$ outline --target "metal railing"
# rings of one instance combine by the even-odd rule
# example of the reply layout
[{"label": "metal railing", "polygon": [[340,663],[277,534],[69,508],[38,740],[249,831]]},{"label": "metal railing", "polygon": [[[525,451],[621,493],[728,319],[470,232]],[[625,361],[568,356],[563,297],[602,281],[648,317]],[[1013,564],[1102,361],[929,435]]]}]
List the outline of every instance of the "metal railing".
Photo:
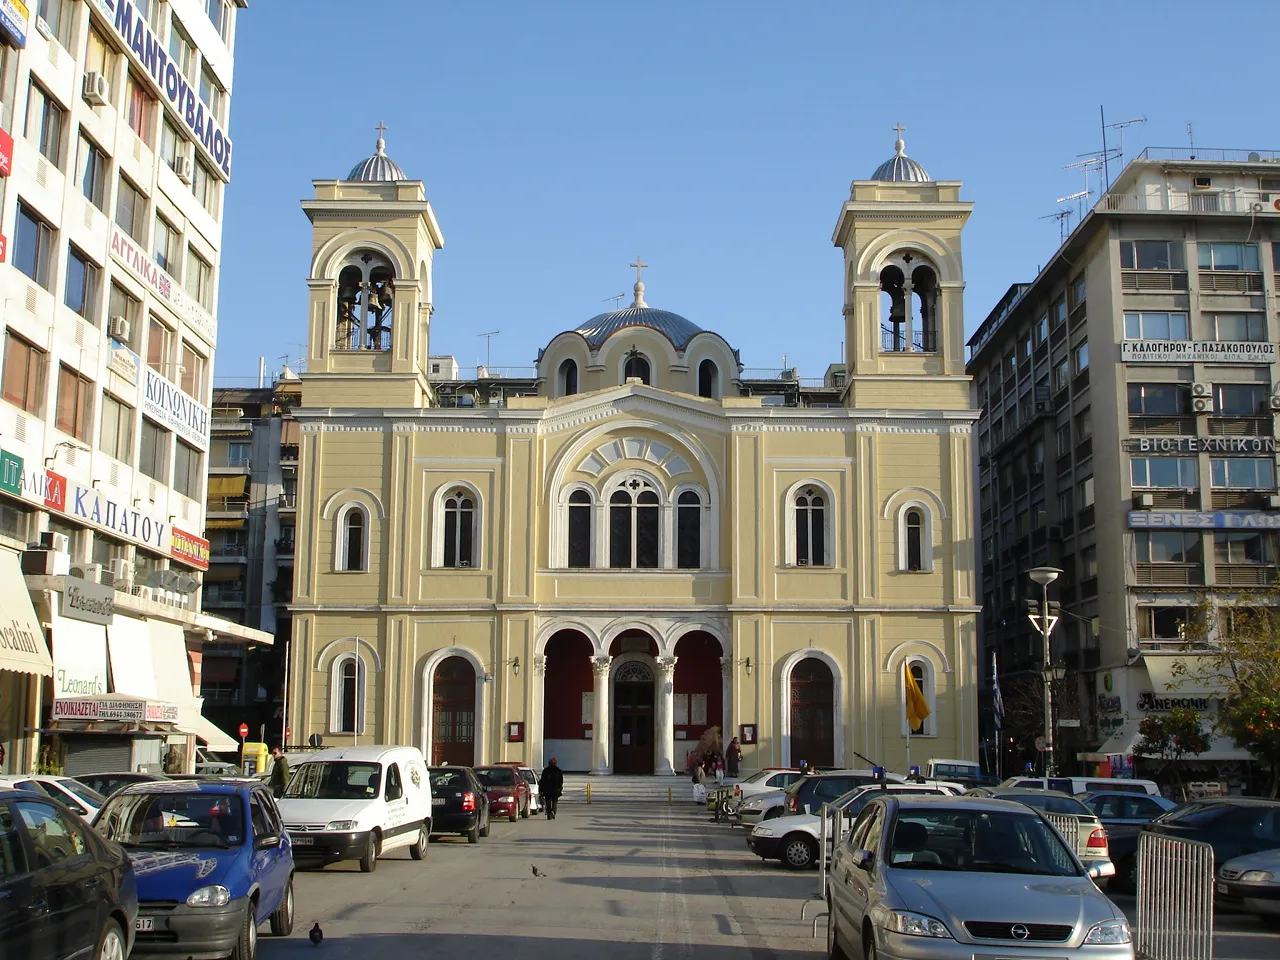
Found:
[{"label": "metal railing", "polygon": [[1198,277],[1201,292],[1226,293],[1264,293],[1263,273],[1259,272],[1228,270],[1200,270]]},{"label": "metal railing", "polygon": [[1123,212],[1228,213],[1253,213],[1252,205],[1263,202],[1257,192],[1208,191],[1198,192],[1173,191],[1154,194],[1134,193],[1108,193],[1099,200],[1099,210]]},{"label": "metal railing", "polygon": [[247,515],[249,511],[249,503],[247,498],[237,498],[213,496],[207,499],[207,513],[229,513]]},{"label": "metal railing", "polygon": [[1214,855],[1211,844],[1144,832],[1139,835],[1138,860],[1136,953],[1150,960],[1211,960],[1213,944]]},{"label": "metal railing", "polygon": [[284,509],[296,509],[296,505],[297,497],[296,493],[282,493],[278,495],[278,507]]},{"label": "metal railing", "polygon": [[1270,150],[1259,150],[1212,148],[1186,147],[1147,147],[1134,159],[1149,161],[1167,161],[1246,162],[1273,161],[1280,159],[1280,151]]},{"label": "metal railing", "polygon": [[1083,856],[1087,849],[1087,839],[1083,837],[1080,827],[1080,821],[1075,815],[1044,812],[1044,816],[1054,827],[1064,840],[1078,856]]},{"label": "metal railing", "polygon": [[1143,563],[1136,563],[1135,582],[1139,585],[1168,586],[1195,586],[1204,584],[1204,574],[1203,565],[1199,563],[1171,563],[1161,562]]},{"label": "metal railing", "polygon": [[937,351],[937,331],[933,329],[916,329],[912,331],[909,344],[905,334],[905,330],[882,326],[881,353],[918,352],[932,353]]},{"label": "metal railing", "polygon": [[245,590],[226,590],[207,588],[204,594],[204,605],[242,605],[245,600]]}]

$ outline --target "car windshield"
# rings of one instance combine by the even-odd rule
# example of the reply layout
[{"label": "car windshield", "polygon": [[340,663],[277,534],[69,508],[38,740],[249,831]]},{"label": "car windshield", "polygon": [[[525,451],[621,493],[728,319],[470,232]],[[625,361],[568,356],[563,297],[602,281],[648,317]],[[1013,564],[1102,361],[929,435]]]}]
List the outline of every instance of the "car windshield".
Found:
[{"label": "car windshield", "polygon": [[838,800],[832,806],[843,811],[846,818],[854,819],[871,800],[886,793],[900,794],[907,793],[914,795],[943,795],[943,791],[939,789],[906,789],[899,787],[890,786],[883,789],[872,787],[865,787],[856,789]]},{"label": "car windshield", "polygon": [[72,779],[61,779],[57,781],[57,785],[88,805],[98,808],[104,804],[106,798],[94,790]]},{"label": "car windshield", "polygon": [[534,772],[530,769],[522,769],[519,770],[520,775],[525,781],[531,785],[536,785],[536,778]]},{"label": "car windshield", "polygon": [[938,763],[933,766],[933,776],[940,779],[978,779],[981,775],[980,769],[975,765],[952,763]]},{"label": "car windshield", "polygon": [[430,770],[430,784],[433,792],[440,789],[461,789],[470,788],[465,774],[460,770]]},{"label": "car windshield", "polygon": [[901,811],[897,817],[887,858],[887,864],[899,869],[1021,874],[1064,877],[1080,875],[1075,860],[1056,832],[1037,816],[999,811],[930,808]]},{"label": "car windshield", "polygon": [[94,822],[95,828],[105,837],[128,847],[209,847],[226,848],[240,845],[245,839],[243,804],[238,795],[221,793],[183,792],[131,792],[110,798]]},{"label": "car windshield", "polygon": [[307,761],[294,768],[283,796],[284,799],[365,799],[378,796],[382,773],[379,764],[367,762],[341,761]]},{"label": "car windshield", "polygon": [[516,786],[515,772],[509,768],[478,768],[475,773],[483,786],[490,787]]},{"label": "car windshield", "polygon": [[1079,801],[1070,797],[1047,794],[1029,794],[1003,795],[1003,799],[1013,800],[1049,813],[1092,816],[1092,812]]}]

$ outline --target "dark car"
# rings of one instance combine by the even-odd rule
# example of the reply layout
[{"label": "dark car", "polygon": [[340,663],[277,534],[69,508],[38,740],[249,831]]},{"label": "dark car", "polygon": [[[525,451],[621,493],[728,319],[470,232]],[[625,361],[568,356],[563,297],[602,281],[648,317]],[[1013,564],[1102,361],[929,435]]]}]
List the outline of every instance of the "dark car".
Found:
[{"label": "dark car", "polygon": [[469,843],[477,843],[480,837],[488,837],[490,832],[489,801],[485,788],[470,768],[457,766],[428,767],[432,801],[431,834],[457,833],[466,837]]},{"label": "dark car", "polygon": [[132,784],[167,780],[169,778],[162,774],[135,772],[110,772],[80,775],[72,778],[88,787],[104,797],[109,797],[123,787]]},{"label": "dark car", "polygon": [[0,791],[0,950],[6,957],[65,960],[76,956],[99,960],[124,960],[131,949],[138,906],[137,882],[126,851],[96,834],[73,812],[53,801],[23,791]]},{"label": "dark car", "polygon": [[474,768],[475,775],[486,791],[489,801],[489,811],[491,815],[506,816],[512,822],[516,822],[519,817],[528,817],[531,800],[531,792],[528,784],[512,766],[485,766]]},{"label": "dark car", "polygon": [[1141,831],[1209,843],[1213,848],[1215,868],[1229,860],[1248,854],[1280,847],[1280,801],[1239,797],[1223,797],[1189,802],[1141,826]]},{"label": "dark car", "polygon": [[93,824],[102,835],[118,842],[127,850],[137,877],[139,901],[134,952],[203,958],[234,956],[239,960],[253,960],[256,954],[258,926],[269,919],[275,936],[288,936],[294,924],[293,861],[290,841],[270,792],[263,785],[231,780],[149,782],[125,787],[109,798]]},{"label": "dark car", "polygon": [[1176,804],[1169,800],[1140,793],[1108,791],[1077,795],[1077,799],[1094,811],[1107,831],[1110,853],[1116,872],[1108,888],[1125,892],[1133,892],[1136,886],[1136,856],[1138,837],[1142,825],[1175,808]]},{"label": "dark car", "polygon": [[[822,804],[832,802],[850,792],[856,787],[881,782],[880,778],[870,771],[848,771],[835,773],[822,773],[806,776],[790,785],[784,792],[784,814],[818,813]],[[901,777],[890,775],[887,779],[901,783]]]}]

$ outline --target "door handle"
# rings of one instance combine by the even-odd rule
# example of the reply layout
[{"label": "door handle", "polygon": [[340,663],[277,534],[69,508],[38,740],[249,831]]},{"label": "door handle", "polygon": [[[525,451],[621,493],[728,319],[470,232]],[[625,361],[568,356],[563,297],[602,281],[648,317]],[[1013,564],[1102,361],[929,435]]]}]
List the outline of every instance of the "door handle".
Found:
[{"label": "door handle", "polygon": [[29,903],[28,908],[29,912],[36,913],[43,913],[48,911],[48,902],[44,899],[34,899]]},{"label": "door handle", "polygon": [[100,879],[95,877],[89,879],[85,881],[85,886],[91,889],[96,889],[100,884]]}]

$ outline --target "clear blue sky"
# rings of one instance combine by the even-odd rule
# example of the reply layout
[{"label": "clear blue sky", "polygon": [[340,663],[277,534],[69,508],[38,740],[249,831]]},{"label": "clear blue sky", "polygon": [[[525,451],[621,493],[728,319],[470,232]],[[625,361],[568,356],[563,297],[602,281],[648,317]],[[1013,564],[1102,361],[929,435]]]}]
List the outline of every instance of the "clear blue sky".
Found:
[{"label": "clear blue sky", "polygon": [[975,208],[965,238],[967,329],[973,330],[1010,283],[1031,278],[1058,245],[1057,198],[1082,189],[1083,176],[1063,166],[1100,147],[1099,104],[1110,120],[1149,119],[1124,134],[1130,156],[1146,145],[1184,145],[1191,121],[1197,146],[1279,149],[1272,47],[1280,20],[1275,0],[1241,0],[1223,14],[1201,2],[1067,3],[665,2],[444,3],[415,0],[255,0],[239,17],[231,127],[237,153],[226,205],[217,378],[255,377],[260,354],[276,369],[280,356],[304,353],[310,227],[298,206],[316,179],[339,178],[373,149],[377,121],[387,123],[388,153],[413,177],[424,181],[447,241],[436,261],[431,353],[456,355],[465,367],[484,360],[483,332],[495,330],[493,365],[528,365],[552,336],[612,307],[603,299],[631,289],[637,252],[647,260],[647,301],[725,335],[749,367],[780,366],[783,356],[811,377],[839,358],[842,336],[840,255],[829,239],[851,180],[865,178],[893,151],[893,123],[905,124],[907,149],[936,179],[960,179]]}]

